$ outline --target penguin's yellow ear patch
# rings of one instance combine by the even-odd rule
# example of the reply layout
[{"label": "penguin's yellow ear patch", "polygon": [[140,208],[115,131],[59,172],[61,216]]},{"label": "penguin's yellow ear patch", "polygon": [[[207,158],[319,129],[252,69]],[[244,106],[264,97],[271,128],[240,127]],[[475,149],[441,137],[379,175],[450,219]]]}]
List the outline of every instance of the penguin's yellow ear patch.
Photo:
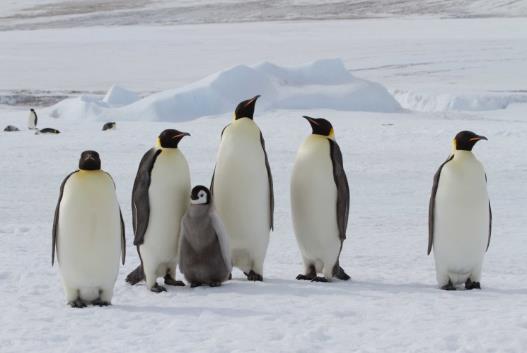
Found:
[{"label": "penguin's yellow ear patch", "polygon": [[334,129],[332,127],[329,134],[330,139],[331,138],[334,139],[335,137]]},{"label": "penguin's yellow ear patch", "polygon": [[156,147],[161,147],[161,144],[159,136],[156,140]]}]

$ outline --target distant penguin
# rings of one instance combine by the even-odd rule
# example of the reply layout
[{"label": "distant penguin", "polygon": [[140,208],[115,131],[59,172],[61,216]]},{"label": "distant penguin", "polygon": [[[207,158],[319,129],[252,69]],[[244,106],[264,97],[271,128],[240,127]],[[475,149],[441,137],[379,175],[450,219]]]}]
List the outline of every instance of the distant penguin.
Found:
[{"label": "distant penguin", "polygon": [[13,132],[20,131],[20,129],[15,126],[11,125],[9,125],[4,128],[5,133],[6,132]]},{"label": "distant penguin", "polygon": [[248,280],[255,281],[263,281],[263,265],[268,245],[270,232],[273,228],[273,211],[274,207],[273,182],[262,133],[253,120],[256,100],[259,96],[242,102],[237,106],[232,123],[226,126],[223,131],[211,187],[216,208],[224,223],[230,238],[231,252],[233,264],[244,272]]},{"label": "distant penguin", "polygon": [[[291,181],[291,197],[292,217],[296,238],[302,254],[305,272],[297,276],[297,280],[307,280],[325,282],[329,281],[334,277],[345,281],[350,278],[339,264],[339,258],[346,235],[349,210],[349,190],[347,178],[345,173],[341,151],[335,140],[334,131],[330,122],[324,119],[316,119],[304,116],[312,128],[312,134],[308,136],[299,149],[293,169]],[[325,277],[318,277],[316,273],[322,273]]]},{"label": "distant penguin", "polygon": [[101,161],[97,152],[93,151],[84,151],[81,155],[78,170],[68,175],[64,180],[60,188],[60,194],[55,212],[52,234],[52,266],[54,263],[56,251],[67,302],[73,307],[79,308],[84,307],[88,304],[103,306],[111,304],[114,286],[118,273],[120,256],[124,265],[125,258],[125,229],[119,205],[116,196],[114,183],[110,175],[101,169]]},{"label": "distant penguin", "polygon": [[36,113],[34,109],[32,108],[31,108],[29,113],[28,120],[28,129],[33,130],[37,128],[38,118]]},{"label": "distant penguin", "polygon": [[133,187],[132,202],[133,227],[135,234],[134,244],[137,248],[142,264],[128,275],[126,281],[133,285],[146,278],[147,288],[156,293],[166,291],[166,288],[157,284],[157,277],[163,277],[166,285],[184,286],[184,282],[176,281],[176,270],[178,262],[179,239],[181,220],[188,207],[191,190],[189,166],[182,152],[178,149],[178,145],[182,138],[191,134],[169,129],[163,131],[159,136],[157,145],[148,151],[141,160]]},{"label": "distant penguin", "polygon": [[52,128],[45,128],[41,129],[36,129],[35,135],[36,134],[60,134],[60,131],[56,129]]},{"label": "distant penguin", "polygon": [[116,127],[116,123],[114,122],[108,122],[103,125],[102,131],[111,130],[115,129]]},{"label": "distant penguin", "polygon": [[429,206],[429,231],[428,254],[434,249],[437,282],[440,287],[446,290],[455,290],[457,285],[464,283],[466,289],[480,289],[482,266],[485,253],[490,244],[492,221],[492,215],[487,188],[487,178],[483,166],[471,151],[478,141],[488,139],[469,131],[460,131],[453,140],[453,152],[449,157],[439,168],[434,177]]},{"label": "distant penguin", "polygon": [[192,188],[191,199],[191,204],[184,215],[181,226],[180,243],[180,270],[193,288],[204,284],[212,287],[219,286],[229,278],[232,269],[229,243],[225,228],[213,205],[209,189],[200,185]]}]

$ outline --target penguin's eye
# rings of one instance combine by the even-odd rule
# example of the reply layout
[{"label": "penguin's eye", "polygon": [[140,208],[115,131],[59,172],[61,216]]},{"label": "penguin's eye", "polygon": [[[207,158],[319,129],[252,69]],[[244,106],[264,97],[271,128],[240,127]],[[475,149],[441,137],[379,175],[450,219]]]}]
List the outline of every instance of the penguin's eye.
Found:
[{"label": "penguin's eye", "polygon": [[199,197],[201,198],[205,197],[205,193],[204,192],[200,192]]}]

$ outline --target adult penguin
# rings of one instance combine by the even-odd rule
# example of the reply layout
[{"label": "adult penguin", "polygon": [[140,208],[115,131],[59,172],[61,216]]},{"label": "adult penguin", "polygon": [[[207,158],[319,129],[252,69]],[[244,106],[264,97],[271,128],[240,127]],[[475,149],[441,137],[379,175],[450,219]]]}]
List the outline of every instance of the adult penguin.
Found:
[{"label": "adult penguin", "polygon": [[64,180],[60,188],[60,194],[55,213],[52,234],[52,266],[54,263],[56,251],[67,302],[73,307],[81,308],[89,304],[102,306],[110,305],[113,294],[114,285],[117,278],[120,256],[124,265],[125,258],[125,233],[123,221],[116,195],[114,183],[110,175],[101,169],[101,161],[97,152],[93,151],[84,151],[81,155],[78,170],[68,175]]},{"label": "adult penguin", "polygon": [[434,249],[437,283],[443,290],[455,290],[457,285],[464,283],[466,289],[481,289],[481,275],[484,256],[490,244],[492,221],[492,216],[489,198],[487,190],[487,178],[483,166],[472,152],[473,147],[479,141],[488,139],[484,136],[478,135],[471,131],[460,131],[453,140],[453,152],[449,157],[439,168],[434,177],[429,206],[429,231],[428,254]]},{"label": "adult penguin", "polygon": [[37,115],[34,109],[32,108],[31,108],[29,113],[28,120],[28,129],[33,130],[37,129],[38,119]]},{"label": "adult penguin", "polygon": [[274,203],[272,175],[267,156],[263,135],[253,119],[256,101],[259,95],[238,104],[235,110],[233,121],[223,129],[211,187],[217,210],[224,223],[230,238],[231,253],[233,264],[244,272],[248,280],[255,281],[263,281],[263,265],[268,245],[270,232],[273,228],[273,217]]},{"label": "adult penguin", "polygon": [[[339,259],[343,243],[346,238],[346,234],[349,210],[349,189],[341,152],[339,147],[335,140],[334,130],[330,122],[325,119],[316,119],[304,116],[311,126],[312,132],[299,148],[293,170],[291,181],[291,197],[292,217],[296,238],[302,254],[305,272],[297,276],[297,280],[307,280],[325,282],[329,281],[334,277],[345,281],[350,278],[339,264]],[[324,277],[318,277],[316,273],[322,273]]]},{"label": "adult penguin", "polygon": [[183,153],[179,150],[178,145],[182,138],[191,134],[172,129],[167,129],[160,134],[156,146],[146,152],[140,163],[133,188],[132,201],[133,226],[135,235],[134,241],[142,264],[128,275],[126,281],[131,284],[135,284],[146,278],[147,288],[156,293],[166,291],[166,288],[157,284],[157,277],[164,277],[164,284],[169,285],[183,286],[184,282],[176,281],[176,270],[178,262],[179,238],[181,220],[188,207],[191,189],[190,174],[188,164]]}]

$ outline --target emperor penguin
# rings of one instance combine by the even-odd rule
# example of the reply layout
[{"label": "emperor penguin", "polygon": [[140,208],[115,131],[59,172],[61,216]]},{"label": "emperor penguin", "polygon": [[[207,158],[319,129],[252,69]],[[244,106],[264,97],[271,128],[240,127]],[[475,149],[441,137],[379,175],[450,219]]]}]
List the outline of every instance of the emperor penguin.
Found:
[{"label": "emperor penguin", "polygon": [[203,284],[213,287],[219,286],[229,278],[232,268],[228,235],[222,222],[213,205],[209,189],[201,185],[192,188],[190,205],[182,220],[180,239],[180,256],[179,260],[180,270],[186,279],[194,288]]},{"label": "emperor penguin", "polygon": [[464,283],[466,289],[480,289],[483,258],[490,244],[492,224],[492,213],[487,188],[487,177],[482,164],[475,156],[472,151],[475,144],[481,140],[488,140],[485,136],[478,135],[471,131],[460,131],[453,140],[453,152],[439,168],[434,177],[429,206],[429,229],[428,254],[434,249],[437,282],[441,289],[450,290],[455,290],[457,285]]},{"label": "emperor penguin", "polygon": [[253,119],[255,105],[259,95],[238,104],[234,114],[233,121],[223,129],[214,174],[212,179],[211,188],[217,210],[225,225],[230,242],[233,265],[243,271],[249,281],[263,281],[263,265],[268,245],[270,232],[273,228],[273,214],[274,206],[273,183],[271,171],[265,147],[265,143],[262,133]]},{"label": "emperor penguin", "polygon": [[34,109],[32,108],[31,108],[29,113],[28,120],[28,129],[33,130],[37,128],[38,118],[36,113]]},{"label": "emperor penguin", "polygon": [[104,124],[102,128],[102,131],[111,130],[115,129],[116,127],[116,123],[114,122],[108,122]]},{"label": "emperor penguin", "polygon": [[52,234],[52,265],[54,264],[56,252],[65,293],[67,301],[72,307],[81,308],[89,304],[101,306],[110,305],[113,294],[114,285],[118,275],[119,261],[120,256],[124,265],[126,248],[124,223],[116,195],[114,183],[110,175],[101,169],[101,161],[97,152],[93,151],[84,151],[81,155],[79,163],[79,169],[69,174],[61,184],[59,197],[55,212]]},{"label": "emperor penguin", "polygon": [[35,133],[36,135],[43,134],[60,134],[60,131],[56,129],[52,128],[45,128],[41,129],[35,128],[36,132]]},{"label": "emperor penguin", "polygon": [[[320,282],[326,282],[331,281],[333,277],[343,280],[351,279],[339,264],[339,259],[343,243],[346,237],[349,209],[349,187],[343,164],[342,153],[336,141],[332,125],[327,119],[317,119],[304,116],[311,126],[312,134],[308,136],[300,147],[297,154],[293,169],[291,181],[291,201],[292,217],[295,234],[302,254],[305,272],[297,276],[297,280],[308,280]],[[322,272],[323,277],[316,276]]]},{"label": "emperor penguin", "polygon": [[17,127],[12,125],[7,125],[4,129],[3,131],[8,132],[14,132],[19,131],[21,130]]},{"label": "emperor penguin", "polygon": [[137,249],[142,264],[128,275],[126,281],[134,285],[145,278],[148,289],[157,293],[167,290],[166,288],[157,284],[157,277],[164,277],[165,285],[184,286],[184,282],[176,281],[176,270],[178,261],[180,226],[181,220],[187,209],[191,190],[189,167],[185,157],[178,147],[179,142],[186,136],[191,134],[172,129],[166,129],[159,136],[156,146],[147,151],[140,162],[133,188],[132,201],[133,228],[135,233],[134,244]]}]

